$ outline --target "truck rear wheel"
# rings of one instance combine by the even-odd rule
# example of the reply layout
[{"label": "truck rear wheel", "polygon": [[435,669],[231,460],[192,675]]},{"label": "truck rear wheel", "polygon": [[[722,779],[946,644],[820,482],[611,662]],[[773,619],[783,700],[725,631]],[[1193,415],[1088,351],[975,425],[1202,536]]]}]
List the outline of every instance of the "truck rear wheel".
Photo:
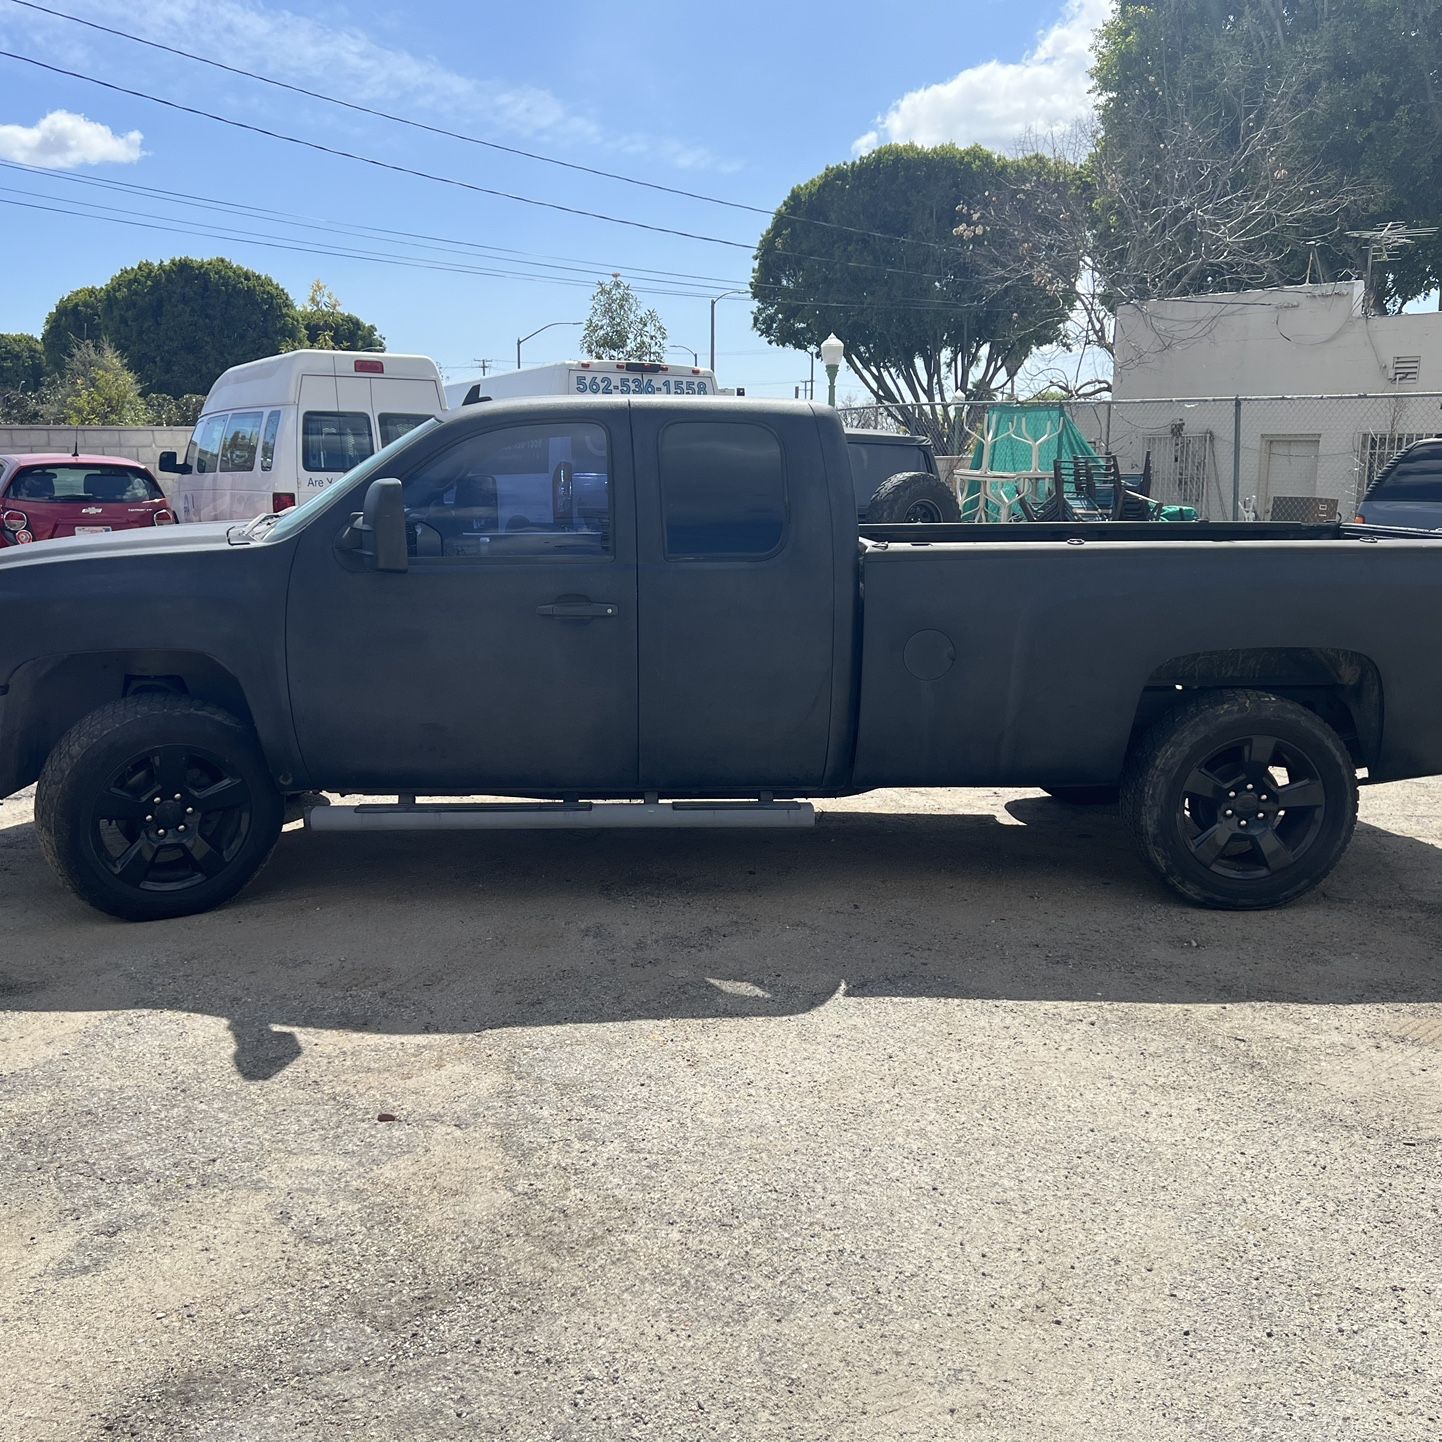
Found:
[{"label": "truck rear wheel", "polygon": [[927,523],[956,522],[960,520],[960,509],[956,497],[939,479],[925,472],[899,473],[890,477],[877,488],[867,509],[866,520],[872,523]]},{"label": "truck rear wheel", "polygon": [[1132,755],[1122,785],[1121,810],[1145,857],[1173,889],[1189,900],[1216,909],[1244,910],[1274,907],[1291,902],[1317,886],[1335,866],[1351,839],[1358,809],[1355,764],[1333,728],[1298,704],[1260,692],[1225,690],[1182,706],[1150,728]]},{"label": "truck rear wheel", "polygon": [[41,848],[50,864],[77,895],[101,911],[128,920],[164,919],[207,910],[229,900],[252,878],[271,853],[280,832],[284,805],[251,731],[228,712],[182,695],[139,695],[106,705],[84,717],[57,743],[44,768],[36,791],[35,822]]}]

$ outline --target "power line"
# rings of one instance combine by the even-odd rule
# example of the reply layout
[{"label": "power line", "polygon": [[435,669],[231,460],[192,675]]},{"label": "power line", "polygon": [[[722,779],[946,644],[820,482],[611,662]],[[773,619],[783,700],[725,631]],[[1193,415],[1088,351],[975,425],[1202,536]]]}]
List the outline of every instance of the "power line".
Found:
[{"label": "power line", "polygon": [[[298,243],[303,238],[268,235],[262,232],[231,230],[220,226],[177,225],[171,217],[143,211],[128,211],[94,202],[51,196],[14,187],[0,187],[0,204],[8,206],[136,228],[222,240],[297,253],[485,278],[517,279],[590,289],[594,280],[544,275],[351,248],[340,248]],[[956,309],[942,302],[859,302],[818,299],[798,300],[786,298],[793,303],[825,308],[948,311]],[[655,285],[635,286],[638,294],[693,299],[709,299],[708,291]],[[3,199],[4,194],[32,196],[30,201]],[[53,200],[56,204],[38,204],[37,200]]]},{"label": "power line", "polygon": [[300,214],[106,178],[57,172],[14,162],[0,161],[0,169],[12,170],[42,178],[134,194],[169,203],[181,198],[198,207],[249,218],[259,218],[304,228],[365,237],[395,237],[424,249],[457,248],[490,257],[550,269],[583,270],[587,273],[624,271],[627,275],[739,287],[744,287],[746,282],[728,278],[557,256],[538,256],[512,248],[490,246],[457,238],[375,227],[353,222],[344,225],[321,217]]},{"label": "power line", "polygon": [[821,219],[790,214],[783,209],[771,209],[609,171],[455,131],[300,86],[156,41],[30,0],[10,0],[14,4],[189,61],[312,99],[443,137],[613,181],[757,215],[770,216],[777,213],[797,222],[871,238],[950,251],[944,243],[880,232]]},{"label": "power line", "polygon": [[[1,48],[0,55],[67,78],[75,79],[155,105],[335,157],[348,159],[379,169],[522,204],[642,230],[753,252],[755,247],[746,243],[617,216],[483,186],[451,176],[440,175],[281,132],[133,89]],[[793,257],[927,280],[946,280],[945,276],[872,263],[792,252]]]}]

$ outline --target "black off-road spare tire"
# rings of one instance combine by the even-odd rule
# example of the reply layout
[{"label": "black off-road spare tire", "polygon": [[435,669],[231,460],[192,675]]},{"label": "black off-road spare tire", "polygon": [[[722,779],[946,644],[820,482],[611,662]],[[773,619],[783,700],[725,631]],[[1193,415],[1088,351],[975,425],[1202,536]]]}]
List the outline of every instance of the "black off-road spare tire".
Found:
[{"label": "black off-road spare tire", "polygon": [[50,864],[77,895],[101,911],[128,920],[153,920],[197,913],[227,902],[254,876],[271,853],[281,830],[284,806],[252,730],[226,711],[182,695],[144,694],[107,704],[79,720],[52,750],[36,788],[35,825],[42,850]]},{"label": "black off-road spare tire", "polygon": [[960,520],[960,508],[954,493],[936,477],[925,472],[912,472],[892,475],[878,487],[869,504],[865,518],[867,522],[880,524],[956,522]]}]

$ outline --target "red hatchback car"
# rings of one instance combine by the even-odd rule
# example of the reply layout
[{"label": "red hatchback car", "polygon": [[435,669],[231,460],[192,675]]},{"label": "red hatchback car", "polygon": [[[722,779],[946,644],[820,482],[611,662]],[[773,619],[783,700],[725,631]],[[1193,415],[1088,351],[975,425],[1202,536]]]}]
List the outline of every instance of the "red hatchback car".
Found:
[{"label": "red hatchback car", "polygon": [[146,467],[128,459],[101,456],[32,454],[0,457],[0,548],[71,536],[172,524],[176,517],[159,485]]}]

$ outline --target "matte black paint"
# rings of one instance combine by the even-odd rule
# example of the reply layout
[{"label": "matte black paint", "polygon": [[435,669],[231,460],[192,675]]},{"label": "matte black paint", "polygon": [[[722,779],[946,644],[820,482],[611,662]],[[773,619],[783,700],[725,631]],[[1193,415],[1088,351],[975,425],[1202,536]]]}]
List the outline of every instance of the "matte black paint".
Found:
[{"label": "matte black paint", "polygon": [[[180,684],[251,719],[278,783],[286,789],[561,796],[840,794],[889,784],[1104,784],[1116,781],[1138,717],[1174,698],[1176,686],[1256,684],[1302,697],[1340,720],[1373,780],[1442,772],[1442,667],[1431,636],[1442,579],[1439,539],[1329,527],[1124,525],[861,527],[859,537],[846,439],[833,412],[806,403],[592,399],[497,402],[460,411],[395,455],[398,476],[470,434],[524,420],[595,420],[611,435],[614,554],[510,561],[412,560],[407,572],[378,573],[334,544],[362,502],[363,483],[338,483],[304,528],[277,541],[232,545],[225,526],[190,525],[50,543],[0,554],[0,795],[33,782],[48,750],[80,715],[138,684]],[[671,420],[730,417],[773,429],[785,455],[790,524],[781,550],[766,560],[667,560],[662,556],[656,446]],[[542,609],[579,601],[614,603],[616,615],[575,621]]]}]

